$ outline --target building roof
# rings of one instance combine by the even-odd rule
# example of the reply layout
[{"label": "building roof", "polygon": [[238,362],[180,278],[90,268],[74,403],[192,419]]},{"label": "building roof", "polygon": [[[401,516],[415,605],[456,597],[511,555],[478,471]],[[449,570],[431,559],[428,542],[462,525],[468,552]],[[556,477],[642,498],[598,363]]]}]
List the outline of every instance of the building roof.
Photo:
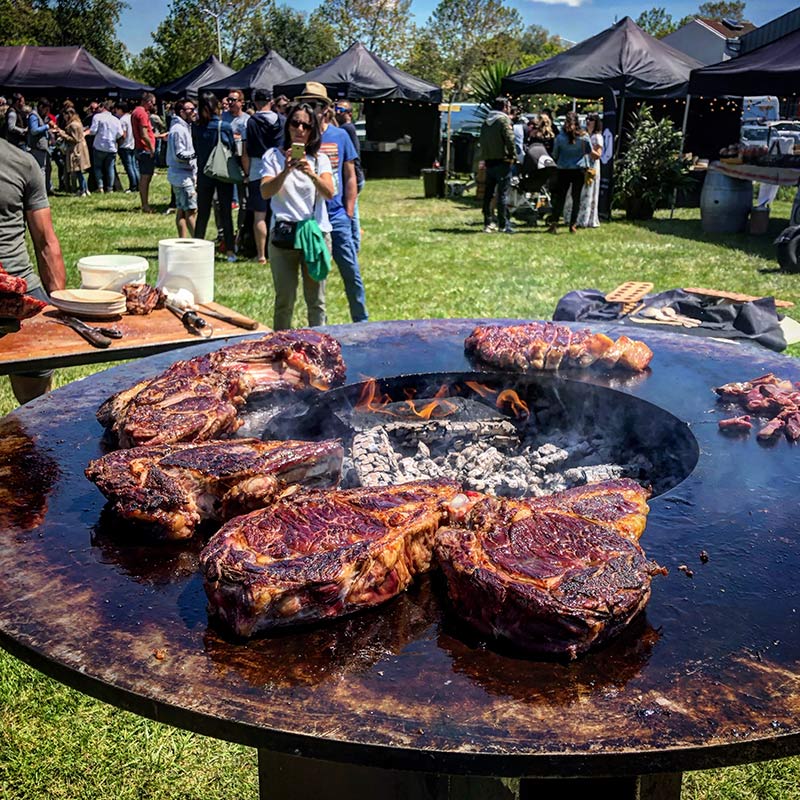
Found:
[{"label": "building roof", "polygon": [[695,17],[695,19],[713,30],[717,33],[725,38],[734,38],[742,36],[756,29],[757,26],[747,21],[740,23],[741,27],[738,26],[735,28],[728,25],[724,22],[714,19],[703,17]]}]

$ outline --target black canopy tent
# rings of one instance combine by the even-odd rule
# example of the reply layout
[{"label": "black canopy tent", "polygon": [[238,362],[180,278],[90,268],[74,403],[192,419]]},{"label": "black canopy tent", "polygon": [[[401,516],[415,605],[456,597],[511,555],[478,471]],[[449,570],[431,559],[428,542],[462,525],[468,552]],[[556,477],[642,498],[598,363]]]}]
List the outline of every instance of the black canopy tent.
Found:
[{"label": "black canopy tent", "polygon": [[[411,136],[410,170],[415,171],[431,164],[438,154],[439,118],[438,106],[443,96],[440,88],[393,67],[376,56],[360,43],[356,43],[330,61],[289,81],[275,85],[274,92],[286,95],[291,98],[301,94],[307,81],[324,84],[331,99],[346,99],[365,103],[368,140],[396,140],[405,135]],[[370,174],[375,175],[391,158],[374,159],[371,168],[368,163],[372,157],[365,153],[361,156]]]},{"label": "black canopy tent", "polygon": [[689,91],[692,96],[731,97],[753,96],[766,94],[777,95],[797,95],[800,79],[800,29],[746,54],[730,60],[693,70],[690,77]]},{"label": "black canopy tent", "polygon": [[225,78],[234,73],[234,70],[223,63],[216,56],[212,55],[204,61],[183,75],[156,88],[154,93],[162,100],[173,100],[185,97],[197,99],[200,89],[218,80]]},{"label": "black canopy tent", "polygon": [[90,54],[87,50],[80,46],[58,47],[42,47],[24,45],[0,47],[0,87],[7,91],[18,91],[31,94],[45,94],[49,96],[71,94],[82,97],[114,95],[135,96],[150,88],[115,71]]},{"label": "black canopy tent", "polygon": [[264,89],[273,92],[274,85],[286,82],[302,75],[302,71],[296,68],[274,50],[270,49],[264,56],[240,70],[202,87],[203,91],[211,91],[217,93],[234,89],[240,89],[248,96],[254,89]]},{"label": "black canopy tent", "polygon": [[645,32],[629,16],[624,18],[598,34],[551,58],[507,76],[502,83],[503,91],[516,95],[544,92],[564,93],[575,97],[608,98],[610,93],[616,96],[655,99],[681,98],[686,95],[691,71],[703,65],[691,57],[667,45]]}]

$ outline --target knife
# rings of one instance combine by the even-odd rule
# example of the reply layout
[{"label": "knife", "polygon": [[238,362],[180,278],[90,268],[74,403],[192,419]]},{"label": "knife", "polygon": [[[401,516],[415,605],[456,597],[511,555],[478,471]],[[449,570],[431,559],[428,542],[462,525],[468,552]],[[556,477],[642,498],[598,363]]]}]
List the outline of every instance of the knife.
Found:
[{"label": "knife", "polygon": [[53,317],[54,321],[64,325],[72,329],[93,346],[100,348],[108,348],[113,341],[100,330],[109,331],[115,329],[96,329],[88,325],[73,317],[67,316],[61,316],[59,317]]},{"label": "knife", "polygon": [[259,323],[255,320],[240,315],[234,316],[226,315],[210,309],[205,304],[198,304],[198,309],[199,313],[219,320],[235,326],[250,330],[255,330],[259,327]]},{"label": "knife", "polygon": [[201,317],[194,311],[181,308],[167,301],[166,307],[176,316],[180,319],[184,326],[189,332],[197,334],[204,338],[208,338],[213,335],[213,327],[206,320]]}]

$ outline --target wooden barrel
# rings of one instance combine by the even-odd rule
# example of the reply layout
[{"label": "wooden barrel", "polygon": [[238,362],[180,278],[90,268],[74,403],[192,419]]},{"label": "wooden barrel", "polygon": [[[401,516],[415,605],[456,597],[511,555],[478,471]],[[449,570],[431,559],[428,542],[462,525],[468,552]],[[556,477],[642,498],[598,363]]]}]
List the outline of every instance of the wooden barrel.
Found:
[{"label": "wooden barrel", "polygon": [[484,197],[486,180],[486,171],[485,166],[482,161],[478,167],[476,175],[476,199],[481,199]]},{"label": "wooden barrel", "polygon": [[700,200],[702,228],[705,233],[737,233],[746,230],[748,216],[752,207],[753,189],[751,181],[732,178],[720,172],[709,170],[705,178]]}]

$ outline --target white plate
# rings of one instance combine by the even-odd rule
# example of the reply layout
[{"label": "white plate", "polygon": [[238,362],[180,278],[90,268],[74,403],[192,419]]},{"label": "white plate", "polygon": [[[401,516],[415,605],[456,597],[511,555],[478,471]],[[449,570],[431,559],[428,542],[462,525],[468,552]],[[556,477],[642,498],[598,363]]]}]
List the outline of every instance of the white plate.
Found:
[{"label": "white plate", "polygon": [[[120,303],[125,303],[125,295],[119,292],[107,290],[85,289],[66,289],[64,290],[57,290],[51,293],[50,297],[62,304],[79,305],[83,306],[93,304],[116,305]],[[53,305],[59,305],[54,302]]]}]

